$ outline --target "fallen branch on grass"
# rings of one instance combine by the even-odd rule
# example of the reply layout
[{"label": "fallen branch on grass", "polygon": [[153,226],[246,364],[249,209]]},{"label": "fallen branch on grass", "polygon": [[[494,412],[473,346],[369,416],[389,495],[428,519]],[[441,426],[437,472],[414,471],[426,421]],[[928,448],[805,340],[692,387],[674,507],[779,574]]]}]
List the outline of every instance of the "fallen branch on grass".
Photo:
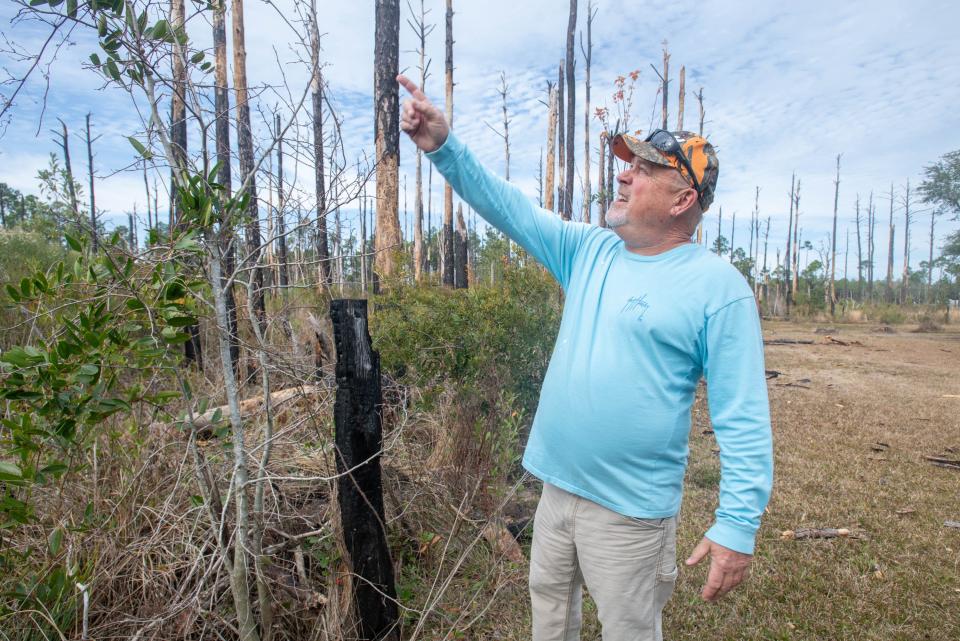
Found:
[{"label": "fallen branch on grass", "polygon": [[954,469],[960,469],[960,460],[947,458],[940,456],[924,456],[923,458],[936,466]]},{"label": "fallen branch on grass", "polygon": [[765,345],[807,345],[814,344],[814,340],[801,340],[795,339],[781,338],[779,339],[768,339],[763,341]]},{"label": "fallen branch on grass", "polygon": [[[852,537],[849,529],[845,528],[802,528],[795,530],[787,530],[781,533],[781,540],[788,540],[821,539],[842,538]],[[855,535],[851,538],[860,538]]]},{"label": "fallen branch on grass", "polygon": [[[202,439],[211,437],[214,428],[228,416],[229,406],[223,405],[206,411],[202,414],[195,416],[192,422],[192,426],[197,432],[197,436]],[[303,395],[313,395],[321,388],[315,385],[306,385],[279,390],[270,394],[270,405],[275,409],[282,404]],[[261,395],[240,401],[240,412],[242,417],[246,418],[262,411],[264,406],[264,397]],[[150,425],[150,431],[154,433],[161,433],[170,431],[180,426],[187,428],[191,427],[190,420],[178,420],[171,422],[155,422]]]},{"label": "fallen branch on grass", "polygon": [[859,341],[854,340],[846,341],[835,338],[832,336],[828,335],[824,337],[823,342],[826,344],[830,344],[844,346],[863,346],[863,344]]}]

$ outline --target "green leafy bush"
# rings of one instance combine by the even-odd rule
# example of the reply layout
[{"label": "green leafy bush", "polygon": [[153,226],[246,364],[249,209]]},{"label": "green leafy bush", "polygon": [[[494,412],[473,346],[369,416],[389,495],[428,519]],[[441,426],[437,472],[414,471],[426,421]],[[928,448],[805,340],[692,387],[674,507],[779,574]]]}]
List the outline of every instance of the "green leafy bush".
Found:
[{"label": "green leafy bush", "polygon": [[402,288],[374,300],[371,327],[375,347],[380,352],[384,372],[402,379],[409,384],[426,387],[441,381],[451,381],[462,387],[493,385],[516,395],[520,405],[529,416],[535,409],[539,391],[559,325],[559,286],[537,267],[506,269],[504,280],[494,286],[483,286],[465,290],[426,287]]}]

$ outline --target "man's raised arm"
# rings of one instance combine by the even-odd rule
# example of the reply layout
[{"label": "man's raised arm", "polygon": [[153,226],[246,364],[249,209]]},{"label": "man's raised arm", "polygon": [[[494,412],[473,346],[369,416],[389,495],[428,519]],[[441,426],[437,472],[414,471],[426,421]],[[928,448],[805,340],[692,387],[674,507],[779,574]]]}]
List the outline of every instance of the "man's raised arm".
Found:
[{"label": "man's raised arm", "polygon": [[404,101],[401,110],[401,129],[407,133],[418,148],[426,152],[428,158],[460,197],[488,222],[519,244],[550,271],[563,287],[567,286],[578,248],[592,228],[578,223],[565,223],[555,214],[538,207],[515,186],[501,179],[481,165],[478,161],[451,131],[442,113],[413,82],[401,75],[396,80],[411,93],[411,98]]}]

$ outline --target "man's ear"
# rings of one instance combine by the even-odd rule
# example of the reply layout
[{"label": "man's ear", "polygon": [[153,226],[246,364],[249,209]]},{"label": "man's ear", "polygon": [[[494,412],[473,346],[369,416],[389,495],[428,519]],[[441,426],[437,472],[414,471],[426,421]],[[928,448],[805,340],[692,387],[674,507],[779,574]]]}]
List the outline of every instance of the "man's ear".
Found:
[{"label": "man's ear", "polygon": [[671,209],[671,216],[675,218],[683,215],[697,202],[697,195],[696,190],[691,187],[689,187],[676,194],[674,205]]}]

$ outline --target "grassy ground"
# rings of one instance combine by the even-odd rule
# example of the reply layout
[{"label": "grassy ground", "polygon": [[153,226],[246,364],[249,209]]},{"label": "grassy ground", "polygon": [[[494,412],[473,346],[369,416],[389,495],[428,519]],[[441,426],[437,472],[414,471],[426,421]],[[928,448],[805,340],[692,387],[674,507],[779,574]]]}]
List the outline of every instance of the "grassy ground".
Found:
[{"label": "grassy ground", "polygon": [[[769,345],[766,352],[766,367],[781,373],[768,381],[775,439],[775,490],[761,529],[751,578],[718,604],[703,603],[699,597],[707,566],[682,570],[676,591],[665,612],[665,638],[674,640],[769,639],[957,640],[960,636],[960,530],[945,527],[944,520],[960,521],[960,471],[932,466],[921,457],[945,453],[960,458],[960,397],[956,366],[960,352],[960,332],[950,329],[937,333],[912,333],[903,325],[893,334],[877,333],[868,325],[833,326],[832,337],[850,343],[844,346],[815,333],[816,325],[773,322],[764,324],[765,338],[815,340],[813,345]],[[681,559],[692,549],[712,520],[719,485],[719,464],[714,436],[702,433],[710,426],[704,398],[698,398],[691,435],[691,462],[687,477],[678,548]],[[500,589],[490,610],[460,638],[529,639],[524,565],[513,565],[498,577]],[[781,532],[806,527],[848,528],[857,538],[801,541],[781,539]],[[582,639],[598,639],[600,632],[592,605],[588,602]],[[873,451],[876,442],[890,445],[882,452]]]},{"label": "grassy ground", "polygon": [[[705,605],[696,597],[705,571],[684,571],[666,615],[666,627],[674,639],[960,639],[960,530],[944,527],[944,520],[960,520],[960,471],[932,466],[921,457],[960,450],[960,402],[956,363],[960,354],[960,332],[912,333],[901,327],[897,334],[879,334],[867,326],[836,326],[835,338],[851,343],[844,347],[814,333],[814,326],[775,322],[765,324],[765,338],[816,339],[813,345],[769,345],[766,351],[767,368],[782,374],[768,381],[775,439],[775,489],[760,534],[752,579],[719,605]],[[688,477],[680,548],[688,551],[708,523],[716,497],[714,441],[701,433],[706,423],[705,407],[701,402],[691,437],[691,468]],[[804,541],[781,540],[780,533],[802,527],[846,527],[863,538]],[[879,453],[872,446],[879,441],[890,447]]]}]

